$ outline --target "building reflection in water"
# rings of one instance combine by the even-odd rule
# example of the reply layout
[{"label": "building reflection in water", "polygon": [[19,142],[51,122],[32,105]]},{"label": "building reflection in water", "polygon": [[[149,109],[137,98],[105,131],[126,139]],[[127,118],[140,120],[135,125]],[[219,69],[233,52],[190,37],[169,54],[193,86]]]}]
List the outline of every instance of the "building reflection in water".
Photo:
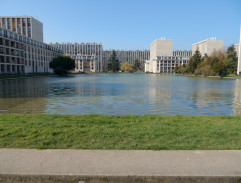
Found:
[{"label": "building reflection in water", "polygon": [[215,79],[203,78],[180,77],[153,75],[149,83],[149,107],[153,114],[173,114],[196,115],[229,115],[233,113],[233,107],[232,103],[233,99],[233,90],[235,86],[234,80]]},{"label": "building reflection in water", "polygon": [[24,79],[12,79],[0,80],[0,113],[43,113],[43,112],[46,108],[47,99],[46,98],[48,94],[48,85],[46,81],[45,83],[43,78],[28,78]]},{"label": "building reflection in water", "polygon": [[234,113],[236,115],[241,115],[241,79],[236,79],[234,93],[234,101],[233,99]]},{"label": "building reflection in water", "polygon": [[233,80],[217,80],[205,78],[196,78],[179,76],[152,74],[88,74],[84,75],[76,75],[69,77],[52,77],[0,80],[0,113],[37,113],[60,114],[162,114],[167,115],[171,114],[194,115],[228,115],[232,114],[241,115],[241,79]]},{"label": "building reflection in water", "polygon": [[[155,74],[151,74],[150,77],[148,85],[148,94],[149,98],[148,100],[149,102],[148,107],[149,105],[150,114],[158,114],[165,113],[168,111],[169,111],[171,99],[171,94],[170,77],[167,75],[163,75],[161,78],[160,75]],[[169,82],[169,86],[168,84]]]},{"label": "building reflection in water", "polygon": [[197,110],[195,111],[200,111],[200,114],[211,115],[228,115],[232,114],[233,109],[232,102],[234,96],[233,95],[233,90],[235,86],[234,80],[209,79],[206,80],[202,80],[206,82],[202,82],[204,83],[197,82],[198,86],[195,90],[192,91],[189,101],[191,102],[191,106]]},{"label": "building reflection in water", "polygon": [[[67,80],[63,81],[63,83],[57,83],[51,86],[48,98],[47,110],[44,112],[54,114],[58,113],[71,114],[115,114],[118,107],[120,112],[124,111],[121,106],[121,102],[123,101],[123,96],[126,92],[125,93],[126,87],[122,84],[109,81],[107,82],[104,80],[99,81],[98,77],[94,75],[88,76],[87,75],[81,78],[74,78]],[[87,79],[84,77],[88,77]]]}]

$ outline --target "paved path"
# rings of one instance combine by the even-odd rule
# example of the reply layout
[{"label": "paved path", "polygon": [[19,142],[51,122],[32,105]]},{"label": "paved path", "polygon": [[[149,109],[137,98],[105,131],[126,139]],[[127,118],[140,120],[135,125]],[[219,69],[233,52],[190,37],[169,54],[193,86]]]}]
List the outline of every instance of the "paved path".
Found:
[{"label": "paved path", "polygon": [[0,149],[0,175],[8,175],[12,174],[23,175],[62,175],[95,176],[236,176],[241,177],[241,151],[229,150],[231,151],[145,151],[135,150],[131,151],[123,150],[38,150],[16,149]]}]

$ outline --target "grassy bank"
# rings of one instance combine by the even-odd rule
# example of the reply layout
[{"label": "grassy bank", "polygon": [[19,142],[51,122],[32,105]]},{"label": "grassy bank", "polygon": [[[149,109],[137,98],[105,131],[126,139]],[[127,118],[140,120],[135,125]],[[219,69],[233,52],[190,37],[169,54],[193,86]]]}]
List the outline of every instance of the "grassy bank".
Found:
[{"label": "grassy bank", "polygon": [[0,75],[0,79],[4,79],[19,78],[34,77],[47,76],[53,76],[56,74],[46,74],[42,73],[44,74],[36,74],[22,75]]},{"label": "grassy bank", "polygon": [[168,150],[192,150],[197,149],[201,150],[228,149],[241,149],[241,116],[160,116],[146,115],[142,116],[130,115],[119,116],[91,115],[44,115],[38,114],[34,115],[30,114],[0,114],[0,148],[31,148],[50,149],[54,148],[61,149],[139,149]]},{"label": "grassy bank", "polygon": [[223,78],[227,77],[232,78],[241,78],[241,75],[238,75],[230,74],[226,76]]},{"label": "grassy bank", "polygon": [[174,75],[183,76],[193,77],[200,78],[219,78],[217,79],[225,78],[223,79],[228,78],[235,78],[233,79],[237,78],[241,78],[241,75],[230,74],[223,76],[225,77],[215,76],[207,76],[201,75],[187,74],[182,74],[178,73],[180,74],[176,74]]}]

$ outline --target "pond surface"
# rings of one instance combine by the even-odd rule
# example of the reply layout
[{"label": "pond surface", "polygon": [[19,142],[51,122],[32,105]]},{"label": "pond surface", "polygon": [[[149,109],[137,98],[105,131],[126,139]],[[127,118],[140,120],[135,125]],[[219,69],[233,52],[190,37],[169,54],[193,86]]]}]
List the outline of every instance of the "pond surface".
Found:
[{"label": "pond surface", "polygon": [[0,113],[35,113],[58,114],[140,114],[173,115],[177,114],[188,115],[241,115],[241,79],[221,79],[199,78],[171,75],[149,74],[76,74],[68,77],[47,77],[0,80]]}]

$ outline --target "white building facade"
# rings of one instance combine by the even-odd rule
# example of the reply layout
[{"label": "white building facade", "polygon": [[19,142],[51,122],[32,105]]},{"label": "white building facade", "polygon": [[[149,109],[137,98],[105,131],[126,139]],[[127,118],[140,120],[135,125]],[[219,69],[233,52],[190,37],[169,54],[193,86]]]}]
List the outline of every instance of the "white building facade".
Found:
[{"label": "white building facade", "polygon": [[241,75],[241,26],[240,29],[240,39],[239,43],[237,47],[238,61],[237,74],[240,75]]},{"label": "white building facade", "polygon": [[[187,63],[187,59],[188,61],[192,53],[189,51],[173,51],[173,40],[167,40],[165,38],[161,39],[158,39],[151,43],[150,48],[150,59],[145,62],[145,72],[148,73],[171,73],[175,72],[175,68],[182,65]],[[184,64],[183,57],[180,55],[185,55],[186,61],[185,59],[185,63]]]},{"label": "white building facade", "polygon": [[42,42],[37,41],[25,36],[4,28],[0,26],[0,73],[5,75],[10,74],[18,74],[41,73],[48,73],[53,71],[49,67],[49,62],[54,58],[63,53],[62,51],[48,45]]},{"label": "white building facade", "polygon": [[87,71],[92,72],[96,72],[97,70],[97,57],[94,55],[70,55],[71,58],[75,60],[76,67],[75,68],[74,72],[78,73],[79,72],[85,72]]},{"label": "white building facade", "polygon": [[182,57],[166,56],[158,56],[156,57],[152,60],[153,64],[152,63],[153,69],[152,73],[174,73],[175,71],[175,67],[177,67],[183,64],[183,62]]},{"label": "white building facade", "polygon": [[150,51],[148,50],[104,50],[103,53],[103,61],[105,68],[106,69],[107,69],[107,65],[109,61],[110,56],[112,55],[113,51],[115,51],[118,59],[120,62],[120,64],[124,64],[122,63],[127,62],[133,65],[134,65],[135,61],[135,60],[139,60],[141,67],[145,68],[144,67],[145,60],[149,60],[150,56]]},{"label": "white building facade", "polygon": [[102,72],[103,70],[103,59],[102,61],[103,48],[102,44],[96,43],[52,43],[48,45],[50,45],[58,49],[62,50],[65,55],[70,57],[74,59],[76,63],[76,67],[74,71],[72,72]]},{"label": "white building facade", "polygon": [[239,49],[239,44],[235,44],[234,47],[237,54],[238,57]]},{"label": "white building facade", "polygon": [[1,16],[0,19],[0,27],[10,30],[17,33],[33,39],[40,42],[43,42],[43,23],[39,21],[37,17],[35,17],[23,15],[24,16]]},{"label": "white building facade", "polygon": [[150,59],[145,62],[145,72],[153,73],[157,73],[158,72],[157,68],[158,60],[157,56],[172,56],[173,52],[173,40],[167,40],[164,38],[160,38],[162,39],[158,39],[152,42],[150,46]]},{"label": "white building facade", "polygon": [[173,51],[173,56],[176,57],[182,57],[182,64],[187,64],[189,60],[192,56],[192,50],[177,50]]},{"label": "white building facade", "polygon": [[199,42],[192,45],[192,53],[194,54],[196,50],[200,50],[199,51],[203,57],[206,53],[209,57],[211,55],[213,51],[224,50],[224,40],[218,40],[215,38],[209,38],[211,39],[207,39]]}]

